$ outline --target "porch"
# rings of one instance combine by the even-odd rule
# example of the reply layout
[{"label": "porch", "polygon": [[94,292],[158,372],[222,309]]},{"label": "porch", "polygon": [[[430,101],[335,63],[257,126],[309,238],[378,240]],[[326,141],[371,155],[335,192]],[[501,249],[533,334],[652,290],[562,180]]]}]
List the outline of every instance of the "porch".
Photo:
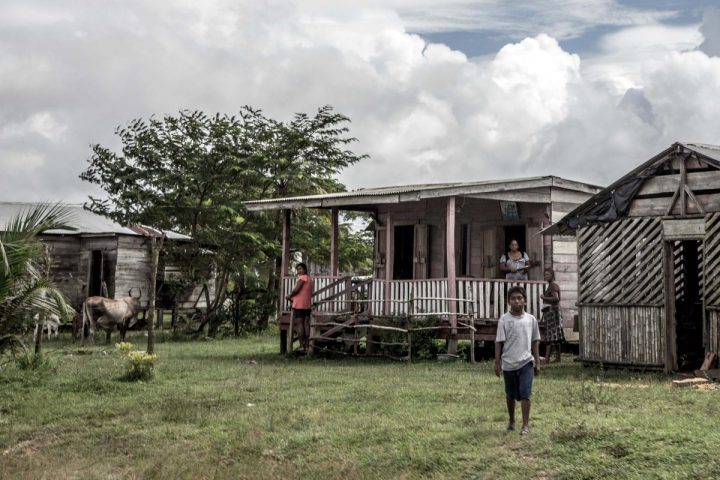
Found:
[{"label": "porch", "polygon": [[[410,331],[434,330],[436,337],[449,340],[449,345],[461,340],[475,342],[494,341],[498,319],[507,310],[506,297],[508,288],[518,285],[524,287],[527,293],[526,311],[541,319],[542,295],[545,285],[542,281],[511,281],[496,279],[458,278],[454,281],[456,296],[452,297],[448,295],[450,279],[446,278],[413,280],[396,280],[388,281],[371,278],[361,279],[348,276],[313,276],[314,287],[311,326],[311,351],[322,347],[322,343],[341,341],[353,347],[351,352],[358,354],[363,343],[365,352],[372,352],[376,346],[386,343],[373,337],[373,329],[392,329],[408,334],[408,341],[397,344],[411,350]],[[281,349],[284,353],[292,351],[295,338],[287,333],[291,331],[291,302],[283,301],[280,323],[281,337]],[[413,326],[404,330],[383,325],[388,318],[406,318]],[[286,275],[282,282],[282,293],[291,291],[296,280]],[[474,348],[470,348],[473,360]]]}]

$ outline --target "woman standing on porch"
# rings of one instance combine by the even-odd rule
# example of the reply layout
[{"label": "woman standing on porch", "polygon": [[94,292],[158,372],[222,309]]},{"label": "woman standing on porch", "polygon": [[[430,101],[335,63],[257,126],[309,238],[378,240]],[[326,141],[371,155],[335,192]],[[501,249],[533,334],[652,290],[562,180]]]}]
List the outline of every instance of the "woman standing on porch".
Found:
[{"label": "woman standing on porch", "polygon": [[505,273],[505,280],[529,280],[527,269],[531,266],[532,262],[526,253],[519,250],[519,244],[516,239],[512,239],[509,244],[508,248],[508,252],[501,257],[499,262],[500,270]]},{"label": "woman standing on porch", "polygon": [[[309,344],[313,286],[312,279],[307,272],[307,265],[304,263],[299,263],[296,267],[297,279],[295,286],[289,295],[286,296],[287,300],[292,302],[292,314],[298,334],[301,350],[308,352]],[[290,330],[289,335],[294,334]]]},{"label": "woman standing on porch", "polygon": [[544,280],[548,282],[548,285],[541,297],[544,305],[542,309],[542,320],[545,325],[545,331],[544,340],[546,344],[545,358],[548,363],[550,362],[550,356],[553,350],[555,350],[555,361],[561,362],[561,345],[565,340],[562,319],[559,307],[560,299],[560,290],[559,286],[555,281],[555,275],[553,269],[547,268],[544,273]]}]

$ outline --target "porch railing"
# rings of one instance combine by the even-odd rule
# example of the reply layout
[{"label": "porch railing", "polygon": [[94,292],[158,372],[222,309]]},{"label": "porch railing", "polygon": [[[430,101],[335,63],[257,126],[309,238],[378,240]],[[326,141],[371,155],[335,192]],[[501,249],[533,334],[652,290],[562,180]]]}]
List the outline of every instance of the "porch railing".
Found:
[{"label": "porch railing", "polygon": [[[523,286],[527,293],[527,302],[526,311],[540,319],[542,304],[541,295],[544,289],[544,281],[511,281],[495,279],[462,278],[457,280],[457,299],[457,311],[459,315],[471,315],[475,318],[488,319],[497,319],[507,310],[506,295],[509,288],[516,285]],[[354,280],[350,277],[313,276],[313,300],[315,312],[341,312],[366,310],[372,315],[382,315],[384,311],[386,281],[374,279],[362,281]],[[435,279],[409,280],[395,280],[390,283],[390,315],[401,315],[410,313],[409,309],[413,308],[413,313],[441,313],[449,311],[447,288],[447,278]],[[291,291],[295,283],[295,277],[283,277],[283,284],[285,296]],[[285,302],[284,311],[290,311],[290,302]],[[412,306],[407,302],[413,298]]]}]

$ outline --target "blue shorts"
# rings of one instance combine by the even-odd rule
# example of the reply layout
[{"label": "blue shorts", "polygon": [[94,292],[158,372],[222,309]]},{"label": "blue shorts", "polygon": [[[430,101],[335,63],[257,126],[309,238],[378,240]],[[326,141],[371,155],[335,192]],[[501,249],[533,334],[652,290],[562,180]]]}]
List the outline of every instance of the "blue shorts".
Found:
[{"label": "blue shorts", "polygon": [[503,370],[506,396],[508,400],[530,400],[532,395],[532,386],[534,375],[534,368],[533,361],[530,361],[518,370],[508,371]]}]

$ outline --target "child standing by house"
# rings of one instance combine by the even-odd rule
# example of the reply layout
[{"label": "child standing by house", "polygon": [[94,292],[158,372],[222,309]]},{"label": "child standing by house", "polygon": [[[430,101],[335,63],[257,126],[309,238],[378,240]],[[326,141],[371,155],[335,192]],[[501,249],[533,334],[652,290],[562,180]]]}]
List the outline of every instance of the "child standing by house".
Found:
[{"label": "child standing by house", "polygon": [[495,374],[500,377],[501,369],[503,374],[509,419],[507,431],[515,431],[515,402],[520,400],[522,415],[521,435],[529,434],[529,417],[531,404],[532,386],[534,376],[539,374],[540,365],[539,360],[539,350],[540,334],[537,319],[532,315],[525,312],[526,298],[525,289],[519,286],[513,286],[508,291],[507,299],[510,310],[499,319],[495,343]]}]

